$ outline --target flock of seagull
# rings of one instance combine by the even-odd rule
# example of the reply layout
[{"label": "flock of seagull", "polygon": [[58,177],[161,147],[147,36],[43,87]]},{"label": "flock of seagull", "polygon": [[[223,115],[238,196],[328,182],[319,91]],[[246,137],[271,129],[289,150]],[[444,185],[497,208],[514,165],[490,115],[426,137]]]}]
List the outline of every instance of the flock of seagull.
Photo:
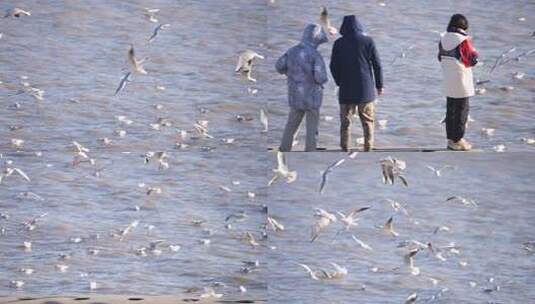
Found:
[{"label": "flock of seagull", "polygon": [[[439,292],[424,299],[419,297],[418,293],[412,293],[406,299],[405,304],[414,303],[418,300],[432,302],[439,299],[449,290],[445,287],[439,287],[440,280],[434,277],[432,273],[422,274],[421,269],[417,265],[417,259],[430,259],[442,262],[449,260],[457,260],[457,264],[462,268],[466,267],[468,263],[462,256],[462,247],[453,242],[438,245],[431,241],[420,241],[409,237],[398,242],[396,247],[404,251],[403,258],[403,264],[405,268],[399,267],[388,269],[374,267],[369,270],[375,273],[389,272],[402,274],[406,273],[413,276],[422,276],[431,283],[433,287],[440,288]],[[313,208],[310,242],[316,242],[332,226],[336,225],[340,226],[335,235],[328,240],[332,243],[345,234],[350,235],[356,246],[366,252],[373,252],[374,248],[357,237],[354,233],[359,224],[360,217],[369,210],[375,208],[372,206],[354,207],[347,212],[337,211],[332,212],[319,207]],[[408,180],[405,176],[406,162],[400,159],[389,156],[378,161],[383,184],[393,186],[396,179],[400,179],[403,186],[409,187]],[[349,272],[347,268],[333,262],[328,262],[326,266],[317,268],[300,262],[294,262],[303,269],[307,276],[314,281],[340,280],[348,276]],[[396,240],[400,240],[402,236],[394,227],[395,217],[406,216],[412,224],[419,222],[411,216],[407,205],[387,198],[394,214],[387,219],[383,225],[374,226],[379,232]],[[273,180],[285,179],[288,184],[296,181],[298,173],[289,169],[286,157],[283,152],[277,152],[277,168],[273,169],[275,176]],[[351,160],[356,158],[358,152],[352,152],[328,165],[322,173],[319,190],[320,195],[325,192],[327,183],[327,176],[334,174],[337,168]],[[483,293],[493,293],[500,290],[500,286],[492,276],[485,282],[480,283],[473,281],[468,282],[471,288],[476,288],[479,284]],[[457,204],[462,207],[473,208],[478,208],[477,202],[473,199],[460,196],[452,196],[444,199],[444,204]],[[269,225],[276,235],[287,232],[284,225],[277,220],[277,216],[270,213],[268,220]],[[455,166],[445,165],[438,168],[427,164],[426,168],[437,178],[442,177],[445,170],[456,170]],[[535,253],[535,241],[527,241],[522,244],[521,248],[530,255]],[[432,235],[450,231],[450,227],[442,225],[433,228]],[[364,284],[361,289],[366,290]],[[270,181],[269,186],[274,184]]]},{"label": "flock of seagull", "polygon": [[[310,242],[315,242],[329,227],[340,224],[341,226],[333,240],[345,234],[351,234],[351,239],[366,252],[375,250],[351,232],[358,225],[359,217],[373,206],[355,208],[344,213],[343,211],[330,212],[321,208],[314,208]],[[399,242],[398,247],[406,250],[403,260],[410,275],[420,275],[420,268],[415,265],[415,259],[425,252],[431,257],[442,261],[459,255],[461,248],[454,243],[441,246],[415,240]],[[409,181],[404,173],[406,166],[406,161],[388,156],[378,162],[381,172],[382,180],[385,185],[392,185],[399,180],[404,187],[409,187]],[[135,76],[149,74],[144,66],[151,59],[138,57],[132,43],[127,52],[129,66],[128,70],[122,77],[113,95],[118,97]],[[327,268],[314,268],[302,263],[297,263],[311,279],[318,281],[342,279],[348,275],[348,269],[332,261]],[[283,233],[287,228],[272,215],[265,215],[267,219],[259,238],[249,230],[236,237],[253,248],[264,245],[261,241],[267,240],[268,228],[277,233]],[[497,69],[515,61],[520,61],[535,53],[535,49],[527,50],[513,56],[517,49],[511,48],[502,53],[496,60],[489,71],[489,79],[477,82],[477,94],[485,94],[484,84],[491,82],[491,76]],[[135,249],[133,254],[144,257],[161,255],[165,252],[179,252],[181,245],[162,240],[153,240],[149,244]],[[278,182],[294,183],[298,177],[298,172],[290,170],[284,153],[277,151],[277,168],[273,169],[274,176],[266,184],[272,186]],[[245,75],[247,80],[254,83],[258,80],[252,77],[254,61],[266,58],[253,50],[245,50],[239,54],[235,72]],[[177,130],[177,149],[188,147],[184,140],[188,137],[192,139],[214,138],[209,132],[207,120],[197,120],[193,126],[193,131]],[[86,163],[96,168],[97,161],[90,149],[76,141],[72,141],[72,167]],[[20,178],[29,183],[33,180],[11,160],[5,159],[0,176],[0,186],[4,186],[9,179]],[[357,157],[358,153],[353,152],[330,164],[322,173],[318,193],[323,194],[327,189],[329,176],[345,163]],[[169,166],[169,155],[164,152],[149,151],[142,156],[145,166],[156,162],[158,170],[167,170]],[[109,236],[120,242],[125,241],[141,223],[136,219],[123,228],[110,232]],[[212,286],[191,288],[187,292],[200,293],[199,298],[220,298],[224,294],[216,292],[215,288],[224,284],[216,281]],[[30,86],[26,76],[22,76],[22,89],[15,94],[26,93],[41,102],[44,98],[44,90]],[[226,229],[232,230],[235,223],[245,221],[250,217],[243,211],[226,216],[223,224]],[[319,23],[330,35],[336,35],[337,31],[330,23],[327,8],[321,7]],[[43,213],[21,223],[21,227],[26,231],[34,231],[49,213]],[[463,206],[477,208],[478,204],[472,199],[452,195],[444,201],[450,203],[457,203]],[[394,227],[394,216],[390,216],[379,229],[393,238],[400,237]],[[68,252],[60,256],[55,267],[60,274],[69,271],[68,261],[71,257]],[[18,18],[31,16],[31,12],[18,8],[14,8],[6,11],[5,18]],[[165,23],[159,23],[147,39],[147,44],[154,43],[159,34],[172,25]],[[243,261],[243,267],[239,272],[244,275],[259,269],[260,263],[256,261]],[[159,195],[164,191],[161,187],[151,186],[142,183],[138,185],[148,196]],[[394,212],[409,216],[408,206],[393,200],[388,200]],[[160,118],[149,126],[155,130],[171,126],[170,119]],[[160,9],[146,9],[144,15],[150,23],[158,23],[157,14]],[[268,117],[264,109],[260,109],[260,122],[263,126],[262,133],[268,132]],[[456,169],[452,166],[447,165],[439,168],[427,167],[436,177],[441,177],[446,169]],[[392,60],[391,65],[398,64],[415,45],[402,49],[401,53]],[[484,292],[491,293],[499,290],[499,285],[490,277],[488,283],[493,286],[483,288]],[[11,147],[19,149],[23,148],[25,143],[23,139],[11,138]],[[132,120],[122,114],[115,117],[118,123],[125,125],[132,124]],[[529,253],[535,253],[535,242],[525,242],[522,247]],[[9,285],[17,289],[24,288],[25,280],[12,280]],[[34,268],[22,267],[18,270],[29,277],[35,272]],[[100,289],[101,282],[89,281],[88,290]],[[24,241],[20,248],[25,251],[32,251],[32,242]],[[20,194],[38,200],[45,200],[35,193],[27,192]],[[414,293],[408,296],[405,303],[415,303],[419,296]],[[496,129],[484,128],[480,131],[487,136],[493,136]],[[212,241],[208,238],[202,238],[198,243],[202,246],[209,246]],[[448,226],[441,226],[434,229],[434,234],[450,230]],[[69,240],[73,244],[83,243],[84,239],[80,237],[73,237]],[[524,73],[516,72],[512,77],[519,80],[527,78]],[[88,255],[98,255],[101,250],[88,247]],[[201,227],[206,223],[201,220],[193,220],[191,224],[196,227]],[[118,137],[124,137],[128,134],[122,128],[115,131]],[[522,138],[522,142],[535,145],[535,138]],[[388,120],[378,120],[379,127],[383,129],[387,127]],[[108,137],[99,139],[105,145],[109,145],[114,141]],[[220,191],[233,192],[229,186],[220,185]],[[0,219],[6,221],[10,220],[9,214],[0,213]],[[499,145],[493,148],[500,153],[507,148],[503,145]],[[252,120],[252,118],[236,115],[237,121]],[[9,233],[4,227],[0,227],[0,237]],[[234,142],[234,138],[223,138],[223,142],[229,144]],[[94,176],[99,177],[102,169],[94,169]],[[441,289],[440,293],[432,296],[438,298],[448,289]],[[245,287],[240,285],[237,289],[243,293],[247,291]],[[247,197],[255,198],[255,192],[248,192]],[[505,91],[512,91],[513,87],[501,87]],[[429,277],[435,286],[439,283],[436,279]],[[20,126],[13,125],[9,128],[16,131]],[[155,108],[159,110],[164,107],[158,103]],[[459,265],[466,265],[466,261],[459,260]],[[477,282],[469,282],[472,287],[476,287]],[[376,268],[374,272],[389,271]],[[249,88],[249,93],[255,94],[254,89]],[[36,152],[36,156],[42,156],[42,152]],[[263,206],[263,211],[267,214],[267,207]],[[148,223],[144,229],[152,229]],[[19,108],[21,104],[15,103],[14,107]],[[239,181],[234,181],[233,185],[239,185]],[[138,205],[135,211],[142,211]],[[4,158],[0,153],[0,159]]]},{"label": "flock of seagull", "polygon": [[[256,232],[247,231],[241,232],[235,226],[248,220],[250,215],[243,210],[226,216],[219,225],[227,231],[230,238],[252,247],[267,246],[263,243],[267,238],[267,227],[274,224],[265,223],[259,237]],[[118,242],[127,242],[129,238],[141,224],[141,220],[133,220],[126,226],[109,232],[107,236],[98,234],[87,237],[81,236],[70,237],[67,242],[74,246],[83,246],[88,243],[86,251],[88,256],[98,256],[104,247],[95,247],[86,241],[93,240],[114,239]],[[183,245],[163,239],[151,240],[147,245],[135,247],[126,253],[142,257],[152,257],[173,254],[180,251]],[[4,166],[0,176],[0,187],[8,187],[22,181],[30,183],[33,181],[25,172],[14,166],[12,161],[0,154],[0,160],[5,159]],[[71,166],[76,167],[84,162],[93,167],[98,161],[93,156],[91,150],[77,142],[73,142],[73,159]],[[140,156],[140,162],[147,166],[153,163],[157,164],[155,170],[164,171],[169,168],[169,155],[164,152],[149,152]],[[196,229],[202,229],[203,238],[198,239],[198,245],[208,248],[213,245],[210,237],[215,233],[214,228],[207,228],[208,224],[213,225],[218,223],[210,223],[202,219],[192,219],[190,225]],[[224,293],[217,293],[214,288],[226,287],[226,283],[214,281],[211,286],[187,288],[185,294],[197,294],[201,298],[217,298],[222,297]],[[46,220],[49,213],[45,212],[20,222],[22,235],[29,238],[34,231],[39,229],[42,222]],[[12,224],[7,226],[0,225],[0,237],[15,233],[16,219],[6,212],[0,212],[0,224]],[[58,255],[58,259],[55,268],[58,273],[65,273],[69,271],[69,262],[75,258],[69,250]],[[242,268],[235,271],[241,276],[245,276],[260,269],[260,263],[257,259],[253,261],[245,260]],[[160,187],[151,186],[141,183],[137,186],[144,191],[149,196],[162,194],[164,190]],[[31,276],[38,270],[27,265],[19,267],[18,271],[28,277],[31,282]],[[23,289],[26,285],[26,280],[14,279],[9,282],[9,286],[15,289]],[[87,285],[89,291],[94,291],[106,286],[106,282],[98,282],[91,280]],[[21,192],[20,195],[26,198],[38,201],[46,201],[43,197],[31,192]],[[19,247],[25,252],[33,251],[32,242],[24,240]],[[154,229],[154,225],[147,223],[142,227],[148,232]],[[219,185],[220,190],[226,192],[233,192],[229,186]],[[235,289],[241,293],[248,292],[245,286],[240,285]],[[246,196],[252,200],[256,196],[254,192],[249,191]],[[135,206],[135,213],[142,213],[144,209],[140,206]],[[81,272],[80,278],[89,278],[89,273]],[[234,180],[231,185],[236,186],[240,185],[240,180]],[[261,212],[267,215],[267,207],[263,206]],[[20,180],[11,180],[16,174],[19,176]],[[95,171],[95,176],[100,178],[100,171]]]},{"label": "flock of seagull", "polygon": [[[265,246],[264,242],[267,238],[267,222],[260,233],[249,231],[239,232],[235,226],[249,219],[249,215],[244,211],[227,215],[221,224],[231,237],[253,248]],[[94,168],[92,176],[99,178],[105,167],[97,168],[100,162],[96,152],[74,139],[71,143],[72,161],[70,165],[81,170]],[[128,70],[122,77],[113,95],[117,98],[124,93],[127,86],[136,77],[148,74],[145,65],[150,61],[150,57],[139,58],[132,43],[127,50]],[[130,253],[140,257],[151,257],[179,252],[183,248],[180,244],[156,238],[145,245],[133,249]],[[6,156],[0,154],[0,158],[3,162],[3,167],[0,172],[0,187],[8,187],[13,184],[25,181],[29,183],[34,182],[22,169]],[[215,138],[209,133],[207,120],[197,120],[193,126],[193,131],[185,130],[177,130],[177,138],[176,149],[187,148],[186,139]],[[141,155],[142,161],[146,166],[156,164],[157,170],[165,171],[170,168],[169,154],[162,151],[149,151]],[[185,294],[198,294],[198,298],[220,298],[225,295],[216,289],[226,287],[226,283],[214,281],[210,286],[194,287],[186,289]],[[252,60],[265,58],[253,51],[246,51],[240,55],[240,61],[236,72],[247,74],[247,79],[252,82],[257,81],[251,77]],[[140,220],[134,220],[124,227],[109,232],[108,237],[119,242],[127,242],[129,237],[143,224]],[[214,233],[213,229],[204,227],[208,224],[205,220],[193,219],[191,225],[202,229],[205,237],[198,239],[198,245],[206,247],[214,246],[211,237]],[[8,285],[15,289],[22,289],[31,284],[31,277],[38,269],[25,266],[19,268],[19,272],[25,275],[28,279],[12,279]],[[39,101],[44,100],[44,90],[32,87],[25,76],[21,76],[23,89],[18,91],[15,95],[27,93]],[[29,232],[38,229],[41,223],[47,219],[48,212],[34,216],[20,223],[23,230]],[[260,270],[261,266],[258,260],[244,260],[241,268],[236,271],[241,277]],[[55,268],[58,273],[69,273],[69,261],[73,258],[71,253],[67,252],[59,255]],[[139,183],[138,187],[148,196],[157,196],[166,191],[161,186]],[[165,23],[159,23],[147,39],[147,44],[156,43],[158,36],[172,25]],[[18,8],[7,10],[5,17],[17,18],[32,16],[31,12]],[[150,125],[151,129],[156,130],[171,126],[171,120],[162,117]],[[158,23],[157,13],[159,9],[147,8],[143,14],[150,23]],[[25,139],[11,138],[11,148],[22,151],[26,143]],[[262,133],[268,132],[268,120],[265,109],[260,109],[260,121],[263,127]],[[89,291],[98,290],[106,286],[106,282],[98,282],[90,280],[87,285]],[[134,122],[125,115],[116,115],[115,120],[126,127]],[[46,199],[32,192],[24,192],[19,195],[38,201],[45,201]],[[28,252],[33,251],[32,242],[24,240],[20,246],[21,250]],[[87,238],[76,236],[69,239],[69,244],[84,244]],[[91,256],[99,255],[102,249],[89,246],[86,253]],[[0,220],[8,223],[16,220],[5,212],[0,214]],[[7,235],[14,231],[0,224],[0,237]],[[114,140],[107,137],[98,139],[105,146],[111,145]],[[124,138],[127,134],[126,130],[120,128],[115,131],[116,136]],[[233,192],[232,186],[218,185],[221,192]],[[236,115],[237,121],[250,121],[251,117]],[[247,293],[247,287],[240,285],[235,288],[240,293]],[[153,225],[147,223],[142,227],[148,231],[155,229]],[[234,138],[224,138],[223,142],[230,145],[234,142]],[[247,198],[254,199],[256,195],[253,191],[247,191]],[[143,212],[142,206],[135,206],[135,212]],[[81,278],[89,278],[91,274],[81,273]],[[39,157],[43,157],[44,153],[40,151],[34,154]],[[154,108],[160,110],[164,107],[157,103]],[[237,187],[241,182],[236,180],[231,183]],[[13,125],[9,129],[18,130],[19,126]],[[21,104],[15,103],[14,108],[20,108]],[[267,207],[263,206],[262,212],[267,213]],[[97,240],[107,236],[96,235]],[[257,93],[249,89],[250,94]],[[268,225],[276,225],[274,221]]]}]

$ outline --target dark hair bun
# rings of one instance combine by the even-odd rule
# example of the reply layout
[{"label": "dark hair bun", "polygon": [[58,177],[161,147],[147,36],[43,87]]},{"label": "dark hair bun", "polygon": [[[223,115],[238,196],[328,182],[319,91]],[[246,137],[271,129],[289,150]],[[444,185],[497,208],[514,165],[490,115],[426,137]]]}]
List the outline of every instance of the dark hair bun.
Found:
[{"label": "dark hair bun", "polygon": [[451,28],[456,28],[464,30],[467,30],[469,25],[468,22],[467,18],[464,15],[460,14],[454,14],[451,18],[449,23],[448,26],[448,30],[453,29]]}]

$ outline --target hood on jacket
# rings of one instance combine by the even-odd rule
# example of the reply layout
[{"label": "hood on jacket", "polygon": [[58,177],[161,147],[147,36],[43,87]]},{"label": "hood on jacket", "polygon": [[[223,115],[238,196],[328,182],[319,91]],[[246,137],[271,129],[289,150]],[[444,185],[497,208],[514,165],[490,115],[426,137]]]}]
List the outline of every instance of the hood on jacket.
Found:
[{"label": "hood on jacket", "polygon": [[467,39],[468,39],[468,36],[455,32],[447,32],[443,34],[442,33],[441,44],[442,42],[442,47],[447,51],[451,50],[455,48],[460,44]]},{"label": "hood on jacket", "polygon": [[358,20],[355,15],[347,15],[349,16],[344,16],[343,22],[339,31],[342,36],[351,35],[355,35],[355,34],[364,32],[364,29],[362,25]]},{"label": "hood on jacket", "polygon": [[308,24],[305,28],[303,34],[301,42],[305,44],[310,45],[316,49],[319,45],[328,41],[327,35],[321,26],[316,24]]}]

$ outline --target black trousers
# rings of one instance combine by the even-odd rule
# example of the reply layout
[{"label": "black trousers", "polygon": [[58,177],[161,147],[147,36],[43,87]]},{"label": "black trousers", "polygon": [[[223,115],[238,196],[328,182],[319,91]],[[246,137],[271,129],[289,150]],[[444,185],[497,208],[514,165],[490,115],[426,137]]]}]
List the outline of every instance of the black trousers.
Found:
[{"label": "black trousers", "polygon": [[455,142],[456,142],[464,137],[465,130],[469,112],[469,98],[455,98],[447,97],[447,110],[445,124],[446,122],[446,128],[447,138]]}]

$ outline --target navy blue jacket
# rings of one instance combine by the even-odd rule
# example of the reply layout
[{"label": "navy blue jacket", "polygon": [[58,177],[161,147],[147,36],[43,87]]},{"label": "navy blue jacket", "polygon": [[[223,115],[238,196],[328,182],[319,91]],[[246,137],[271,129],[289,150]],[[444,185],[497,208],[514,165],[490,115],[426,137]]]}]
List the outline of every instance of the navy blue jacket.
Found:
[{"label": "navy blue jacket", "polygon": [[362,26],[354,15],[349,16],[345,16],[340,31],[342,37],[336,40],[334,44],[331,57],[330,68],[333,77],[336,83],[339,87],[339,100],[340,104],[359,104],[376,100],[376,89],[383,89],[383,81],[381,63],[373,39],[364,34]]}]

